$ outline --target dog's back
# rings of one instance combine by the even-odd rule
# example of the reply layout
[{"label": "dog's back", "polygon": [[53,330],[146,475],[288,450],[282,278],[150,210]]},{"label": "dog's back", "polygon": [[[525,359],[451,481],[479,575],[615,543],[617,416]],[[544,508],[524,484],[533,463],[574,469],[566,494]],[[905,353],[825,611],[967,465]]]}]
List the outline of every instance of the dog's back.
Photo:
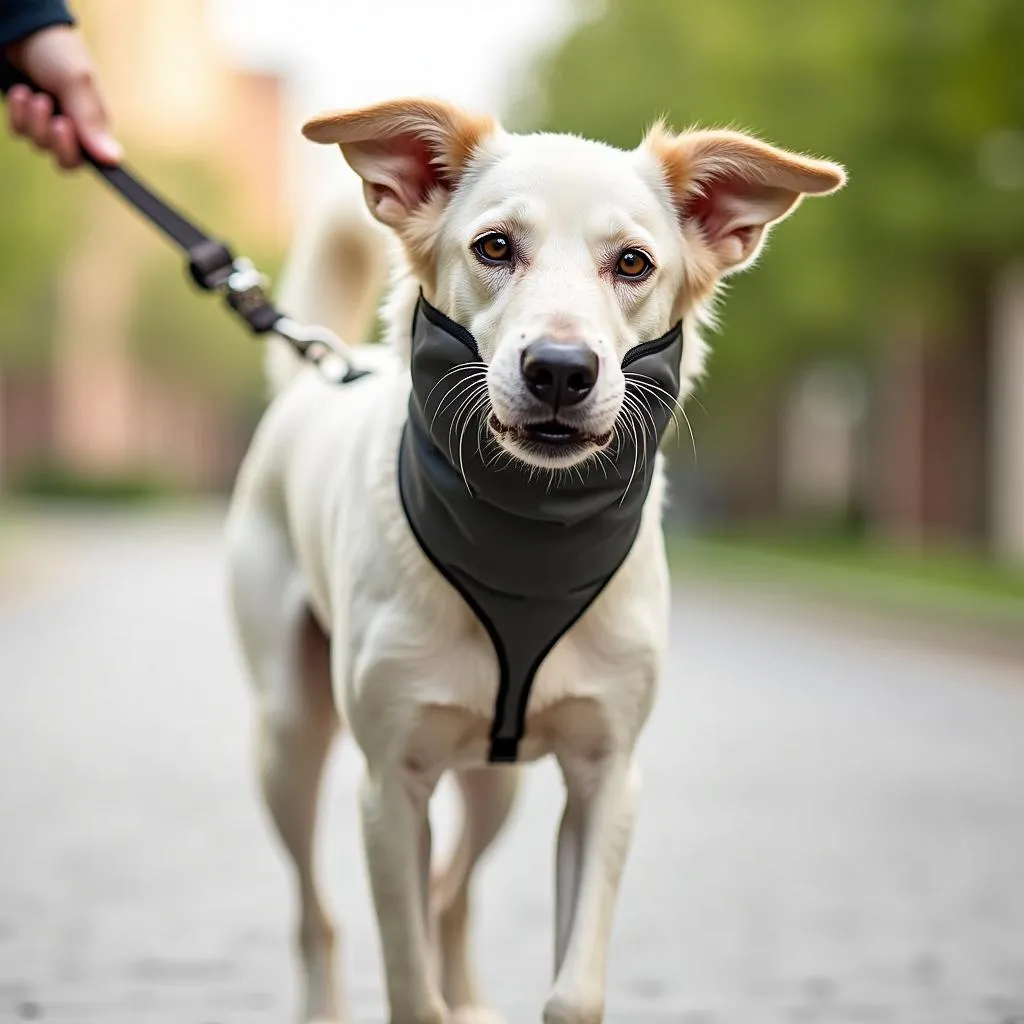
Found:
[{"label": "dog's back", "polygon": [[[281,308],[299,322],[327,327],[351,346],[368,340],[373,329],[376,310],[387,279],[389,238],[383,228],[368,216],[357,177],[341,173],[330,191],[303,216],[290,249],[277,291]],[[272,394],[278,393],[305,367],[301,360],[285,342],[274,338],[266,348],[265,369]]]}]

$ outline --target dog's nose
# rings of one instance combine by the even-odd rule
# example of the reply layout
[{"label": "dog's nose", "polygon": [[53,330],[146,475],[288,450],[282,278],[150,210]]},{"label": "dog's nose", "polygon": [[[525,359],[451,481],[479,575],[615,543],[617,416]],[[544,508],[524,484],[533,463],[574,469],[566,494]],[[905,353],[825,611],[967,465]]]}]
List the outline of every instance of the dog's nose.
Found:
[{"label": "dog's nose", "polygon": [[556,412],[561,408],[579,403],[591,392],[598,378],[599,363],[597,354],[585,343],[557,341],[549,338],[541,338],[531,343],[523,350],[521,358],[521,372],[529,391]]}]

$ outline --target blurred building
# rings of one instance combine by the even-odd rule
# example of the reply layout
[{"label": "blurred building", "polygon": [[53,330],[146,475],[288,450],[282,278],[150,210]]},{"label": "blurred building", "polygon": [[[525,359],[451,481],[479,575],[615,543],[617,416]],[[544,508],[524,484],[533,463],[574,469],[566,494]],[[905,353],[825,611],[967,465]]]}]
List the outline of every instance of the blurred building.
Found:
[{"label": "blurred building", "polygon": [[[8,382],[5,406],[7,473],[16,474],[20,465],[47,461],[84,475],[122,475],[156,468],[160,475],[189,486],[222,486],[230,477],[238,460],[240,439],[228,413],[186,385],[149,370],[132,354],[132,328],[140,291],[156,260],[177,265],[178,257],[159,234],[99,183],[88,182],[89,188],[80,188],[81,229],[65,258],[56,283],[55,356],[49,381]],[[95,54],[120,138],[125,142],[133,164],[145,172],[150,166],[194,165],[229,185],[209,229],[223,235],[243,225],[245,244],[270,252],[284,244],[290,221],[283,178],[283,83],[278,77],[233,66],[217,46],[209,28],[205,0],[76,0],[74,10]],[[182,281],[181,302],[203,301],[191,295]]]},{"label": "blurred building", "polygon": [[862,382],[871,395],[863,395],[849,374],[827,365],[809,368],[783,402],[779,443],[780,496],[784,511],[796,516],[844,522],[855,507],[875,538],[911,547],[951,543],[988,551],[1006,561],[1024,565],[1024,265],[1014,263],[988,288],[976,314],[976,330],[943,339],[927,337],[919,323],[910,319],[896,326],[870,382]]}]

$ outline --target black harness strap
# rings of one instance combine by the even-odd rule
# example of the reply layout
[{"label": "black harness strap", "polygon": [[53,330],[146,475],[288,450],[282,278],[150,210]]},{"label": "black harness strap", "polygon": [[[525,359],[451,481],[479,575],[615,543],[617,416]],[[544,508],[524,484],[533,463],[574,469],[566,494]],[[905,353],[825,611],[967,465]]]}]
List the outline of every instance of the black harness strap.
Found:
[{"label": "black harness strap", "polygon": [[[366,371],[355,369],[339,349],[338,340],[324,328],[303,326],[287,318],[270,302],[265,293],[265,279],[248,260],[236,257],[226,243],[212,237],[168,203],[123,164],[112,166],[100,163],[83,149],[83,159],[142,216],[160,230],[187,255],[189,274],[203,291],[222,292],[230,309],[257,335],[273,332],[280,335],[305,359],[313,363],[329,378],[339,383],[345,383],[365,375]],[[36,92],[43,92],[26,76],[0,61],[0,91],[7,92],[13,85],[24,84]],[[59,112],[59,105],[54,98],[54,111]]]}]

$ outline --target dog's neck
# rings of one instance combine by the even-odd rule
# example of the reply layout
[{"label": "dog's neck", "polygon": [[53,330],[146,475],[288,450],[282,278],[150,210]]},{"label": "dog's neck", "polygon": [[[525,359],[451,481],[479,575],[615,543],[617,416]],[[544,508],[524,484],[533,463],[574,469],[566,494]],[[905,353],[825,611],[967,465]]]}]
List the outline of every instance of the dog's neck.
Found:
[{"label": "dog's neck", "polygon": [[423,287],[421,283],[407,266],[399,262],[393,272],[389,289],[381,308],[381,316],[384,327],[383,341],[399,353],[406,364],[410,362],[412,345],[411,330],[417,303]]}]

